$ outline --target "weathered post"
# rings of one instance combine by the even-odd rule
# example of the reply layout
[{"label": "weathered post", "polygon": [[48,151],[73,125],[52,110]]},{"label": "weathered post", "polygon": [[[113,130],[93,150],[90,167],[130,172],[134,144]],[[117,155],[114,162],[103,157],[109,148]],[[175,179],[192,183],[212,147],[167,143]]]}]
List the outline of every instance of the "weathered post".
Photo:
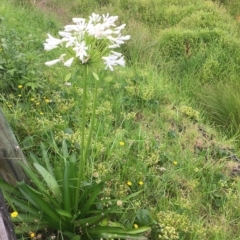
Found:
[{"label": "weathered post", "polygon": [[14,231],[13,225],[10,219],[7,209],[4,199],[4,197],[1,191],[0,192],[0,240],[17,240]]},{"label": "weathered post", "polygon": [[27,165],[27,162],[24,156],[22,151],[19,146],[15,137],[5,117],[1,109],[0,110],[0,175],[2,179],[14,186],[16,183],[16,181],[23,181],[23,180],[27,181],[27,177],[21,166],[18,162],[21,162]]},{"label": "weathered post", "polygon": [[[27,162],[8,123],[1,109],[0,110],[0,177],[11,185],[15,186],[17,181],[24,181],[28,182],[28,179],[19,162],[21,162],[27,165]],[[1,189],[0,190],[0,240],[16,240],[16,236],[14,232],[13,224],[11,222]]]}]

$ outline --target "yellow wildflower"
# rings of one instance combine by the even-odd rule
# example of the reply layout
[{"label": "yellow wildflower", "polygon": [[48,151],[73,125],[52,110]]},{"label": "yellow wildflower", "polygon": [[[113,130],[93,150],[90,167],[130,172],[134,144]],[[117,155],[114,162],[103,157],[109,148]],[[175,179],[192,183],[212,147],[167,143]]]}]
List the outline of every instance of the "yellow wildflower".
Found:
[{"label": "yellow wildflower", "polygon": [[136,224],[134,224],[134,228],[137,229],[138,227],[138,225]]},{"label": "yellow wildflower", "polygon": [[13,218],[16,218],[18,215],[18,213],[19,212],[15,211],[11,213],[11,217]]},{"label": "yellow wildflower", "polygon": [[51,101],[49,99],[45,99],[45,102],[48,103]]},{"label": "yellow wildflower", "polygon": [[32,98],[29,100],[33,101],[36,99]]},{"label": "yellow wildflower", "polygon": [[18,85],[18,87],[20,90],[23,86],[22,85]]},{"label": "yellow wildflower", "polygon": [[35,233],[31,232],[29,233],[31,234],[29,234],[31,238],[34,238],[35,237]]},{"label": "yellow wildflower", "polygon": [[132,182],[128,181],[127,184],[128,186],[132,186]]},{"label": "yellow wildflower", "polygon": [[44,115],[44,113],[42,112],[40,112],[40,115]]},{"label": "yellow wildflower", "polygon": [[179,163],[176,161],[174,161],[173,164],[176,165]]},{"label": "yellow wildflower", "polygon": [[139,181],[139,183],[138,181],[139,185],[143,185],[144,184],[143,181]]},{"label": "yellow wildflower", "polygon": [[126,144],[122,141],[120,141],[119,144],[120,146],[124,146]]}]

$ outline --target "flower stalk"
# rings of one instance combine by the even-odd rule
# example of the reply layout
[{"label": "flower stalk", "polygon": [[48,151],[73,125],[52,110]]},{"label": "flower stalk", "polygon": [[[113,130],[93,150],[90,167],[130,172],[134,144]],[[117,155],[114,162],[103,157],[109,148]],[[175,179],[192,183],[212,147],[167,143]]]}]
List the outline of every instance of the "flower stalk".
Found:
[{"label": "flower stalk", "polygon": [[60,31],[59,34],[61,38],[56,38],[48,34],[48,38],[44,44],[44,50],[49,51],[58,48],[65,50],[57,59],[46,62],[45,65],[50,66],[60,63],[67,67],[76,66],[83,69],[83,92],[81,106],[81,119],[80,127],[81,133],[80,152],[80,156],[78,168],[74,207],[74,212],[78,212],[80,191],[82,184],[85,179],[86,163],[89,157],[89,153],[94,125],[95,121],[98,85],[99,80],[97,74],[93,72],[93,75],[95,79],[95,85],[92,110],[88,138],[85,137],[86,119],[87,91],[88,82],[90,79],[90,69],[103,69],[113,71],[116,66],[125,66],[124,56],[120,52],[114,51],[126,42],[125,41],[130,39],[130,35],[122,36],[121,31],[125,28],[126,24],[116,26],[115,22],[118,20],[118,16],[101,15],[92,13],[88,21],[83,18],[73,18],[72,20],[74,24],[64,26],[64,31]]}]

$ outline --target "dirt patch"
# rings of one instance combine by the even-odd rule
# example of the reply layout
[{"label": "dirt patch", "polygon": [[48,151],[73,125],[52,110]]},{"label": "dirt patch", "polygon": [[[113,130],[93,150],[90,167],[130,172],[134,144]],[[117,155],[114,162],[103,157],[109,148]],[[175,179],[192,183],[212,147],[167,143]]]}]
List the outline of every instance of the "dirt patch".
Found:
[{"label": "dirt patch", "polygon": [[58,20],[62,23],[65,24],[69,23],[69,22],[71,19],[70,12],[67,8],[61,7],[56,4],[53,3],[46,0],[41,0],[43,1],[39,1],[35,2],[34,7],[35,7],[44,12],[50,14],[48,15],[52,15]]}]

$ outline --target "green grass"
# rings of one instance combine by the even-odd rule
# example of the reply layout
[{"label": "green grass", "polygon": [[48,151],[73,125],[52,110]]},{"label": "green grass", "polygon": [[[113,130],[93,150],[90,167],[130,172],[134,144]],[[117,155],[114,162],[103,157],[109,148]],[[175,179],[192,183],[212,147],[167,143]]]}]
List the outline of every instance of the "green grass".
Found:
[{"label": "green grass", "polygon": [[[57,58],[56,52],[45,52],[42,45],[48,32],[56,36],[58,31],[74,17],[87,17],[91,12],[117,14],[121,22],[127,24],[126,34],[131,34],[131,39],[122,49],[127,61],[126,69],[117,69],[111,74],[105,73],[99,90],[96,122],[86,176],[91,179],[97,176],[98,181],[111,177],[105,184],[102,196],[119,198],[142,189],[142,194],[128,204],[129,211],[123,212],[119,221],[129,227],[133,227],[133,223],[144,225],[139,219],[137,213],[143,210],[149,211],[169,239],[174,239],[174,234],[178,234],[179,239],[200,240],[238,240],[240,235],[239,176],[233,176],[232,171],[238,164],[227,156],[239,154],[238,134],[239,122],[239,97],[237,91],[239,87],[240,57],[239,24],[230,14],[236,17],[236,13],[240,8],[236,1],[226,9],[211,1],[191,0],[178,1],[116,0],[97,1],[75,0],[70,5],[68,0],[42,2],[25,0],[21,2],[2,0],[0,11],[1,24],[0,45],[6,54],[0,53],[1,63],[0,73],[5,82],[1,86],[1,105],[29,161],[30,151],[40,156],[39,144],[43,141],[47,146],[48,152],[52,158],[62,154],[54,148],[54,144],[61,145],[62,140],[66,139],[71,152],[79,153],[79,143],[81,135],[78,124],[79,110],[75,104],[81,96],[81,87],[77,86],[74,74],[68,81],[72,83],[71,87],[65,87],[65,78],[69,71],[61,66],[47,68],[43,62]],[[30,230],[39,234],[37,225],[32,230],[26,225],[26,232],[17,239],[27,239]],[[154,227],[149,239],[168,239],[159,234]],[[90,89],[87,110],[88,118],[90,115],[92,93]],[[7,48],[3,44],[3,38],[7,39]],[[132,182],[131,187],[126,182]],[[7,58],[7,63],[2,60]]]}]

